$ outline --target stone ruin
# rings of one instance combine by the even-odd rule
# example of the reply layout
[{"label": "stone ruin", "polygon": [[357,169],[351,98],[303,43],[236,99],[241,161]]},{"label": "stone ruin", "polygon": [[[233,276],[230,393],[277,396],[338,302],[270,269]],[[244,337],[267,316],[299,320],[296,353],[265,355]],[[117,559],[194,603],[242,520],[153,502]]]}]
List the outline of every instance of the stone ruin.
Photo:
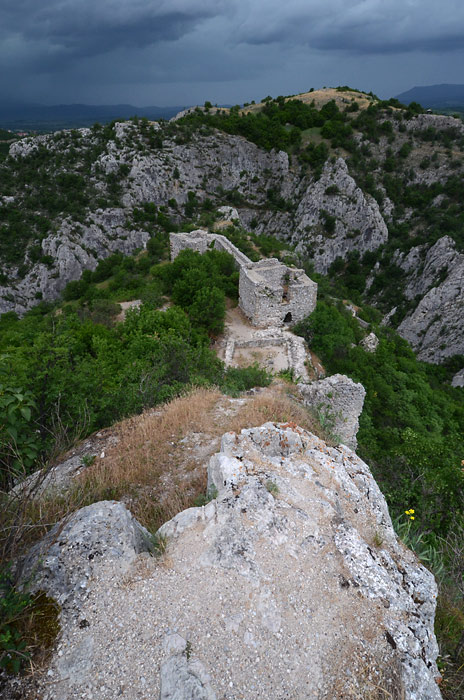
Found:
[{"label": "stone ruin", "polygon": [[308,278],[304,271],[286,266],[275,258],[262,260],[240,269],[239,292],[239,305],[254,326],[265,328],[269,326],[278,327],[285,325],[291,326],[308,316],[315,309],[317,296],[317,284]]},{"label": "stone ruin", "polygon": [[219,234],[211,234],[201,229],[188,233],[170,233],[171,260],[175,258],[181,251],[187,248],[203,253],[210,249],[223,250],[231,254],[240,270],[239,287],[239,306],[254,326],[261,328],[291,326],[308,316],[315,309],[317,297],[317,285],[300,269],[289,267],[274,258],[261,260],[255,264],[225,237]]}]

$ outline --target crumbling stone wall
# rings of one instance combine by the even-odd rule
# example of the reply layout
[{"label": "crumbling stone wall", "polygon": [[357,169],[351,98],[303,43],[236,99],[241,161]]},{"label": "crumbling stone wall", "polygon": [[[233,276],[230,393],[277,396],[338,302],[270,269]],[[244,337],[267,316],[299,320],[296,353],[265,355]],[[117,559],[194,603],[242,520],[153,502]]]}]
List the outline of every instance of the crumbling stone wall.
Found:
[{"label": "crumbling stone wall", "polygon": [[174,260],[181,251],[185,249],[191,249],[199,252],[203,254],[209,249],[224,250],[233,256],[238,267],[246,265],[253,265],[250,259],[243,253],[236,248],[225,236],[218,234],[211,234],[206,231],[200,229],[189,233],[170,233],[170,242],[171,260]]},{"label": "crumbling stone wall", "polygon": [[304,318],[315,309],[317,297],[317,284],[308,278],[303,270],[288,267],[276,259],[264,259],[254,264],[225,237],[219,234],[211,234],[201,229],[188,233],[170,233],[171,259],[175,259],[181,250],[188,248],[203,253],[212,248],[226,251],[232,255],[240,269],[239,290],[239,305],[252,324],[258,327],[281,327],[285,325],[291,326]]},{"label": "crumbling stone wall", "polygon": [[253,325],[261,327],[293,325],[310,314],[315,308],[317,296],[317,284],[310,280],[302,270],[291,268],[274,259],[266,259],[254,264],[240,269],[239,292],[240,306]]}]

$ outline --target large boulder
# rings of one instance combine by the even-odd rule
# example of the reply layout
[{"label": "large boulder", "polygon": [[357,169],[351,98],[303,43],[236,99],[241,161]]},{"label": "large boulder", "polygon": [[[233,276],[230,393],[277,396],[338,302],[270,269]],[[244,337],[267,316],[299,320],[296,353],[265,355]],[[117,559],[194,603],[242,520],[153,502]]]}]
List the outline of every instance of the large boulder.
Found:
[{"label": "large boulder", "polygon": [[87,598],[93,577],[97,569],[106,567],[118,575],[125,572],[138,554],[151,548],[150,534],[135,519],[123,504],[115,501],[103,501],[83,508],[55,526],[40,542],[32,548],[22,563],[21,575],[31,591],[44,589],[61,605],[65,612],[79,611],[83,600]]},{"label": "large boulder", "polygon": [[[391,697],[409,700],[438,700],[436,656],[438,651],[433,631],[436,591],[434,578],[396,538],[384,499],[367,466],[347,446],[333,448],[294,424],[268,424],[223,436],[220,452],[211,458],[208,472],[209,488],[218,496],[206,506],[188,509],[164,525],[156,536],[167,552],[157,560],[138,555],[123,577],[102,566],[95,546],[87,550],[65,525],[54,546],[58,552],[73,550],[72,542],[79,543],[73,556],[60,559],[66,571],[56,575],[74,581],[74,594],[67,583],[67,596],[79,596],[79,577],[70,570],[89,566],[89,554],[95,554],[93,575],[85,580],[88,594],[82,602],[81,614],[86,624],[65,624],[54,658],[40,685],[46,700],[88,697],[107,699],[116,697],[208,700],[310,698],[333,700],[353,697]],[[114,542],[110,520],[105,534]],[[57,590],[50,578],[42,584]],[[138,547],[130,544],[131,558]],[[98,545],[108,551],[101,536]]]},{"label": "large boulder", "polygon": [[303,383],[298,385],[304,404],[316,412],[323,426],[332,434],[333,438],[355,449],[357,444],[356,436],[359,428],[359,418],[361,414],[366,393],[362,384],[356,383],[345,375],[336,374],[329,377],[309,384]]}]

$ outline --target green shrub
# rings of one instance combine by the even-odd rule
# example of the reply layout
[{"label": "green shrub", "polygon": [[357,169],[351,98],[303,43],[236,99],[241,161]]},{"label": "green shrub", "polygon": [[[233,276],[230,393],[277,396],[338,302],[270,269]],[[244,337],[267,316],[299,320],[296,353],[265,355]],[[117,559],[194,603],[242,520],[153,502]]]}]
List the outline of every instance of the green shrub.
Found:
[{"label": "green shrub", "polygon": [[30,659],[32,651],[37,648],[43,651],[50,648],[54,642],[59,631],[59,606],[42,592],[32,595],[20,591],[15,587],[9,568],[3,568],[0,572],[0,666],[10,673],[18,673]]},{"label": "green shrub", "polygon": [[233,396],[237,396],[241,392],[249,390],[257,386],[267,386],[271,383],[272,379],[271,375],[257,364],[244,368],[237,368],[229,367],[226,371],[221,386],[224,392]]}]

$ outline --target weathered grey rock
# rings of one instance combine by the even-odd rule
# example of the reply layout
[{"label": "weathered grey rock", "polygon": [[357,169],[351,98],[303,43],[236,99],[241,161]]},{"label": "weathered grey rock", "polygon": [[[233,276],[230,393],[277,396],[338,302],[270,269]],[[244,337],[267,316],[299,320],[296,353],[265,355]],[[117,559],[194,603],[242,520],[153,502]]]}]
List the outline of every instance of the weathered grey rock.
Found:
[{"label": "weathered grey rock", "polygon": [[216,695],[211,688],[210,677],[200,659],[190,658],[187,641],[178,635],[170,635],[165,645],[168,651],[175,652],[169,658],[162,663],[160,671],[160,700],[216,700]]},{"label": "weathered grey rock", "polygon": [[13,488],[9,495],[21,496],[27,494],[34,498],[39,498],[45,495],[55,494],[57,496],[68,489],[74,478],[78,476],[85,467],[82,455],[75,455],[56,466],[43,470],[38,470],[29,476]]},{"label": "weathered grey rock", "polygon": [[239,215],[237,209],[229,206],[220,206],[217,210],[221,217],[227,221],[239,220]]},{"label": "weathered grey rock", "polygon": [[46,590],[62,607],[65,612],[79,609],[83,601],[88,595],[92,577],[97,569],[104,566],[111,568],[113,575],[120,575],[125,572],[139,553],[150,549],[150,536],[146,529],[139,524],[123,504],[115,501],[103,501],[83,508],[54,527],[41,542],[32,548],[21,565],[21,576],[23,581],[28,582],[30,591]]},{"label": "weathered grey rock", "polygon": [[464,303],[464,255],[456,251],[454,242],[449,236],[441,237],[426,253],[423,247],[413,248],[407,256],[397,256],[398,263],[408,272],[409,278],[406,294],[409,298],[423,296],[412,313],[405,317],[398,328],[400,334],[409,341],[418,354],[419,359],[430,362],[440,362],[447,357],[464,353],[463,317]]},{"label": "weathered grey rock", "polygon": [[37,303],[37,293],[41,294],[43,299],[48,301],[57,299],[69,281],[79,279],[84,269],[96,269],[98,259],[104,258],[117,251],[129,254],[138,248],[144,248],[149,237],[147,232],[139,230],[129,230],[125,227],[126,215],[123,209],[99,209],[90,216],[86,225],[66,220],[62,222],[57,233],[50,234],[41,243],[43,255],[50,255],[55,262],[50,266],[39,263],[35,264],[25,278],[16,282],[14,289],[10,286],[0,287],[0,313],[13,310],[21,314]]},{"label": "weathered grey rock", "polygon": [[[436,588],[433,577],[396,538],[384,499],[367,466],[348,447],[329,448],[323,441],[292,424],[270,424],[222,436],[221,451],[210,460],[208,482],[219,495],[205,507],[187,509],[162,526],[158,534],[169,539],[164,561],[136,558],[122,581],[112,568],[93,562],[93,575],[85,579],[89,595],[82,600],[81,615],[89,627],[65,623],[58,649],[42,682],[44,700],[61,700],[93,694],[104,700],[123,694],[129,700],[139,697],[225,699],[245,697],[249,700],[317,697],[324,700],[373,694],[379,690],[407,700],[438,700],[436,657],[438,650],[433,631]],[[89,567],[89,554],[78,537],[75,555],[63,557],[59,578],[78,583],[81,577],[73,571]],[[67,552],[76,541],[64,525],[58,545]],[[79,585],[66,586],[68,606],[74,597],[81,603]],[[131,559],[136,548],[137,534],[127,538]],[[114,546],[111,522],[106,532]],[[107,553],[102,536],[97,545]],[[98,530],[103,535],[101,518]]]},{"label": "weathered grey rock", "polygon": [[464,134],[464,124],[460,119],[450,116],[434,114],[418,114],[408,121],[404,122],[407,130],[411,132],[425,130],[431,128],[441,131],[450,129],[454,129],[459,133]]},{"label": "weathered grey rock", "polygon": [[319,413],[324,423],[333,435],[343,443],[354,449],[357,443],[356,436],[359,426],[359,418],[361,414],[366,393],[362,384],[356,383],[344,375],[336,374],[321,380],[307,384],[302,383],[297,386],[303,398],[303,403]]},{"label": "weathered grey rock", "polygon": [[360,345],[369,353],[375,353],[379,343],[379,340],[373,331],[360,341]]},{"label": "weathered grey rock", "polygon": [[[205,509],[191,509],[163,526],[160,531],[174,540],[168,554],[184,558],[189,551],[189,561],[209,572],[203,583],[216,581],[221,571],[221,591],[227,613],[226,626],[230,646],[239,643],[266,658],[270,686],[266,694],[244,693],[248,697],[269,697],[284,679],[287,694],[290,687],[296,697],[344,698],[343,690],[366,692],[374,676],[376,686],[410,700],[441,698],[434,676],[439,676],[434,662],[438,651],[432,628],[436,589],[433,577],[396,539],[384,500],[366,465],[347,448],[327,448],[324,443],[297,427],[269,423],[264,426],[224,435],[220,452],[211,459],[208,471],[208,487],[217,489],[218,498]],[[361,676],[349,649],[357,644],[361,634],[372,634],[368,645],[375,659],[371,661],[369,679]],[[285,650],[286,666],[292,670],[290,678],[280,671],[272,655],[280,643]],[[251,616],[237,603],[241,596],[252,601]],[[333,643],[346,654],[335,662]],[[328,627],[324,611],[328,605],[331,611]],[[293,624],[298,626],[297,637],[292,637]],[[300,650],[301,660],[295,659],[296,646]],[[182,571],[189,564],[182,558]],[[238,691],[246,691],[238,681]],[[373,535],[379,544],[371,545]],[[304,669],[311,669],[310,680]],[[337,663],[343,670],[339,676]]]},{"label": "weathered grey rock", "polygon": [[453,376],[451,383],[453,387],[464,387],[464,369],[463,369],[459,371]]},{"label": "weathered grey rock", "polygon": [[[326,273],[332,262],[338,257],[345,258],[348,252],[353,250],[374,251],[388,239],[388,230],[377,203],[370,195],[363,193],[349,173],[346,163],[341,157],[333,165],[329,160],[325,165],[321,178],[316,182],[310,184],[302,195],[295,216],[296,225],[292,237],[292,242],[297,244],[297,250],[304,251],[312,257],[316,271]],[[325,211],[336,219],[334,233],[329,233],[324,230],[324,222],[320,214]],[[336,188],[335,193],[326,193],[327,188]]]}]

